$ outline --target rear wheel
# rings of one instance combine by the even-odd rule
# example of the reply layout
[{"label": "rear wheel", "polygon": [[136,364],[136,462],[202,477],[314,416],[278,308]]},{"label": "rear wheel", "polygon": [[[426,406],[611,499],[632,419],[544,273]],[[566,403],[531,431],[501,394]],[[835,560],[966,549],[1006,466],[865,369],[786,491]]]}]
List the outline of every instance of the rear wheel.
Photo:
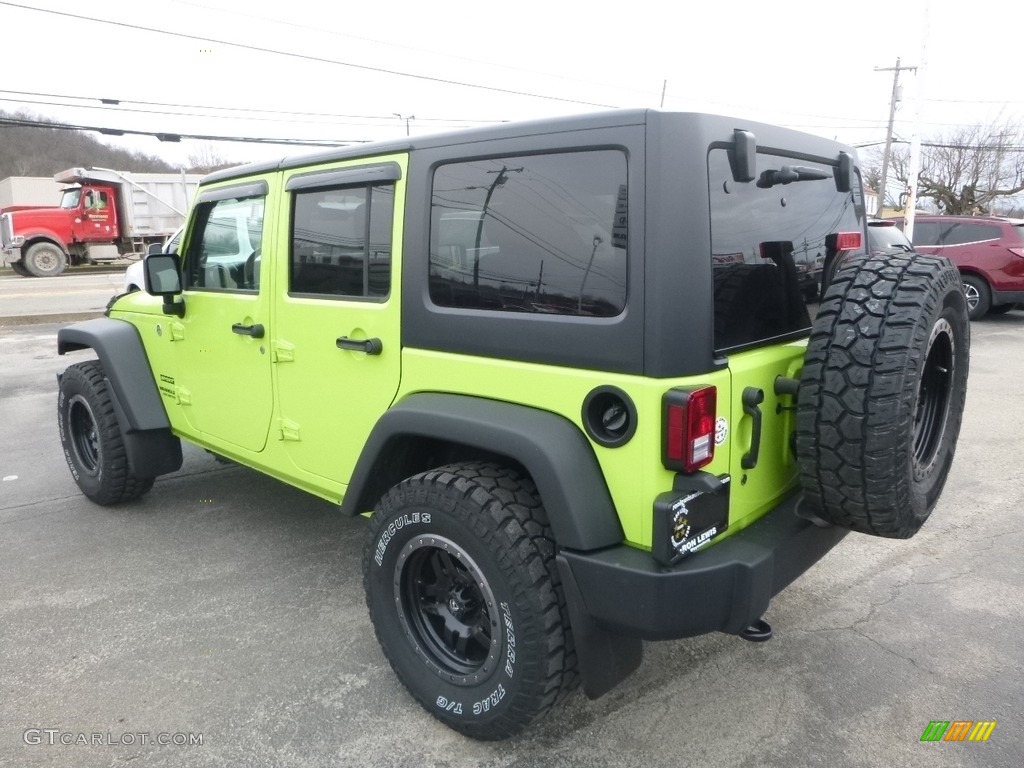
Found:
[{"label": "rear wheel", "polygon": [[915,534],[930,514],[942,490],[952,462],[964,407],[968,369],[970,330],[959,273],[948,259],[913,255],[851,258],[842,263],[821,304],[807,349],[798,397],[797,452],[805,498],[822,518],[842,527],[881,536],[905,539]]},{"label": "rear wheel", "polygon": [[427,711],[457,731],[474,738],[492,740],[513,735],[547,712],[575,682],[575,656],[554,556],[555,549],[545,513],[531,480],[513,469],[490,463],[459,463],[420,474],[401,482],[386,494],[374,512],[364,563],[364,581],[369,612],[381,647],[401,682]]},{"label": "rear wheel", "polygon": [[155,478],[134,476],[129,466],[123,439],[116,417],[101,363],[96,360],[71,365],[61,376],[58,401],[58,419],[60,438],[69,469],[84,495],[100,505],[110,505],[138,498],[152,488]]},{"label": "rear wheel", "polygon": [[38,277],[45,277],[56,276],[62,273],[67,267],[67,258],[61,249],[55,244],[48,242],[39,242],[28,248],[22,259],[26,270],[32,275]]},{"label": "rear wheel", "polygon": [[967,303],[969,320],[976,320],[986,315],[991,310],[991,293],[987,282],[983,279],[974,275],[962,275],[963,290]]}]

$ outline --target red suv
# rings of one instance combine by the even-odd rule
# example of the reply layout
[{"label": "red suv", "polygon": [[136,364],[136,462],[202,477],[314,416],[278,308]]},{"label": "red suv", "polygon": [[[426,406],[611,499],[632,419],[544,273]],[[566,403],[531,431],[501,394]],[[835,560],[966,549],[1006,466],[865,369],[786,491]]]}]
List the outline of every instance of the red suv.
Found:
[{"label": "red suv", "polygon": [[914,249],[921,253],[947,256],[956,264],[961,273],[971,319],[977,319],[988,313],[1001,314],[1014,308],[1017,303],[1024,302],[1024,224],[1003,218],[989,217],[920,215],[915,218],[913,241]]}]

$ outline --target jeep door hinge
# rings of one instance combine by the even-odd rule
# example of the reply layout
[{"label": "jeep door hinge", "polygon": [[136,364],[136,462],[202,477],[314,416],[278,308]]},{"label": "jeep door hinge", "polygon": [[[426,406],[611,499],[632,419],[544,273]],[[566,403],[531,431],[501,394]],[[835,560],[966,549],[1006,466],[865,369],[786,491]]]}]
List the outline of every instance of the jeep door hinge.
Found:
[{"label": "jeep door hinge", "polygon": [[278,340],[273,343],[273,361],[279,363],[290,362],[294,362],[294,345],[285,341]]},{"label": "jeep door hinge", "polygon": [[278,420],[278,428],[280,431],[280,439],[283,441],[301,441],[299,425],[295,422],[287,419],[282,418]]}]

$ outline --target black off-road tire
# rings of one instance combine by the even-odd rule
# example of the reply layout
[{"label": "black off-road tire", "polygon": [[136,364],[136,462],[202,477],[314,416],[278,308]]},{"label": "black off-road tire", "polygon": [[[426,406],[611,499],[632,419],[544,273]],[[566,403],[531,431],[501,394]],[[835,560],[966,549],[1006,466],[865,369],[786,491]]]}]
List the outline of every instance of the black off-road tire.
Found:
[{"label": "black off-road tire", "polygon": [[796,448],[805,500],[823,519],[848,529],[890,538],[908,538],[914,535],[929,516],[943,488],[952,462],[964,407],[969,361],[970,327],[958,270],[945,258],[906,254],[878,258],[861,255],[844,260],[827,290],[812,329],[799,388]]},{"label": "black off-road tire", "polygon": [[483,462],[453,464],[410,477],[384,495],[373,515],[364,560],[366,600],[379,643],[399,679],[425,709],[448,726],[474,739],[493,740],[512,736],[543,715],[577,683],[576,660],[566,607],[555,562],[555,547],[546,514],[531,480],[512,468]]},{"label": "black off-road tire", "polygon": [[977,320],[988,314],[991,308],[991,289],[984,279],[975,275],[965,274],[961,276],[963,290],[967,299],[968,314],[969,320]]},{"label": "black off-road tire", "polygon": [[68,264],[66,256],[60,248],[51,242],[40,242],[29,247],[23,256],[22,261],[25,268],[33,277],[46,277],[57,276],[64,272]]},{"label": "black off-road tire", "polygon": [[70,366],[61,377],[58,400],[58,420],[61,443],[70,471],[83,494],[99,505],[111,505],[136,499],[151,489],[155,477],[138,477],[130,471],[123,439],[114,410],[101,362],[89,361]]}]

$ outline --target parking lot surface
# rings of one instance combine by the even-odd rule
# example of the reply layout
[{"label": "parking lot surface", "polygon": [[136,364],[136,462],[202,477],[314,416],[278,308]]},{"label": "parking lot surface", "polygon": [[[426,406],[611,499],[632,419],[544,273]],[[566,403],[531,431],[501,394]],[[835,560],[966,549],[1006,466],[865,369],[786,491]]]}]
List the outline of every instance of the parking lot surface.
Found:
[{"label": "parking lot surface", "polygon": [[[945,494],[923,531],[910,541],[884,540],[853,534],[773,602],[768,614],[776,638],[761,645],[721,635],[647,645],[641,670],[597,702],[579,694],[523,736],[501,743],[473,743],[436,722],[402,689],[377,646],[363,600],[361,566],[365,520],[342,518],[332,506],[242,467],[222,464],[200,450],[186,448],[185,465],[136,503],[101,509],[79,494],[62,457],[55,424],[57,371],[89,355],[56,356],[55,322],[0,328],[0,758],[0,766],[681,766],[922,766],[1021,766],[1024,762],[1024,599],[1024,407],[1022,403],[1024,311],[974,322],[971,377],[963,433]],[[986,743],[920,741],[931,721],[996,721]]]}]

